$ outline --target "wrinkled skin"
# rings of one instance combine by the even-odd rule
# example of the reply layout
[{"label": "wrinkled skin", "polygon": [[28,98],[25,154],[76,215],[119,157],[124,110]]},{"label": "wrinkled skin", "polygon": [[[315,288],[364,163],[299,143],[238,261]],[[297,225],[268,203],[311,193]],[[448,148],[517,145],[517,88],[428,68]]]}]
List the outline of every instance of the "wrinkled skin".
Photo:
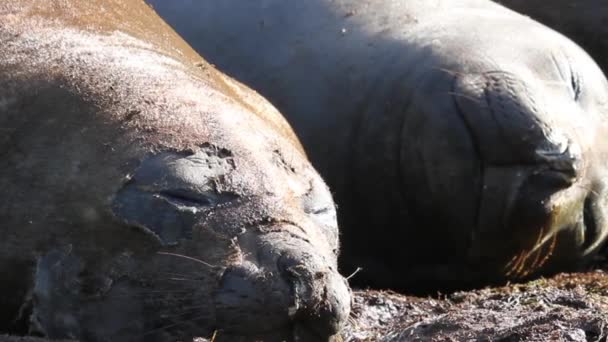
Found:
[{"label": "wrinkled skin", "polygon": [[533,18],[565,35],[583,47],[595,60],[604,71],[608,72],[608,25],[608,2],[600,0],[556,0],[552,1],[532,0],[496,0],[500,3],[516,11]]},{"label": "wrinkled skin", "polygon": [[326,0],[273,0],[250,2],[231,0],[173,1],[149,0],[156,10],[191,44],[224,71],[259,91],[279,108],[291,122],[314,163],[335,193],[343,239],[342,270],[347,274],[362,266],[350,283],[409,290],[451,289],[519,279],[581,267],[600,249],[608,233],[606,193],[608,84],[599,68],[583,50],[560,34],[494,3],[482,0],[417,0],[395,1]]},{"label": "wrinkled skin", "polygon": [[32,1],[14,0],[0,3],[0,186],[4,190],[0,204],[0,270],[4,276],[0,286],[0,323],[3,331],[86,341],[174,341],[215,335],[215,340],[327,340],[339,331],[349,314],[350,294],[346,280],[337,273],[338,236],[334,205],[327,187],[312,168],[291,129],[277,111],[259,95],[215,70],[195,53],[142,1]]}]

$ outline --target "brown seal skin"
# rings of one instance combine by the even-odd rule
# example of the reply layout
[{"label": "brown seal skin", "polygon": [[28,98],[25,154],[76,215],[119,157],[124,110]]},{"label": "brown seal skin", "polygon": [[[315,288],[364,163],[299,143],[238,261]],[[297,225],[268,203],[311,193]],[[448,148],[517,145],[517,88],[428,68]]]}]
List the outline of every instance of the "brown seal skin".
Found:
[{"label": "brown seal skin", "polygon": [[11,0],[0,3],[0,186],[3,192],[0,202],[0,269],[4,277],[0,287],[0,324],[4,331],[86,341],[177,341],[199,336],[225,340],[327,340],[336,334],[349,315],[350,293],[346,280],[337,273],[338,234],[334,206],[329,190],[307,160],[293,132],[275,108],[252,91],[215,70],[202,59],[143,2],[136,0],[79,1]]},{"label": "brown seal skin", "polygon": [[531,17],[567,36],[579,44],[591,55],[604,71],[608,73],[608,2],[600,0],[556,0],[552,1],[534,0],[498,0],[497,2],[518,12]]},{"label": "brown seal skin", "polygon": [[359,0],[273,0],[244,2],[239,0],[175,1],[147,0],[190,44],[223,70],[262,93],[289,119],[313,162],[335,193],[342,236],[342,267],[347,275],[360,265],[364,269],[351,279],[359,284],[407,290],[452,289],[518,279],[581,267],[595,256],[608,235],[608,170],[607,145],[608,82],[594,61],[572,41],[536,22],[488,0],[413,0],[393,1]]}]

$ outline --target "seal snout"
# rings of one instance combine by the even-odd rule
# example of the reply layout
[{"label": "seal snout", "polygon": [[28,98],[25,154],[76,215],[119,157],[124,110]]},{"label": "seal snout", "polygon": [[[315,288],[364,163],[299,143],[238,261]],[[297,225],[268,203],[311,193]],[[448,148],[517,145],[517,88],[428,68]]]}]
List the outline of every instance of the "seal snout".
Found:
[{"label": "seal snout", "polygon": [[318,264],[312,264],[305,259],[296,258],[292,255],[283,255],[278,262],[279,270],[290,286],[293,304],[289,307],[289,315],[291,319],[301,330],[305,330],[320,338],[332,336],[337,334],[348,317],[350,307],[350,292],[346,280],[331,268],[319,269]]},{"label": "seal snout", "polygon": [[[480,173],[482,178],[476,199],[478,203],[476,229],[473,239],[472,258],[478,260],[492,258],[499,263],[504,263],[507,277],[518,278],[530,275],[549,264],[554,254],[577,254],[584,245],[594,244],[585,240],[594,239],[597,234],[596,211],[586,208],[595,208],[589,198],[593,164],[590,165],[591,137],[583,133],[587,126],[585,114],[580,106],[567,93],[550,99],[544,96],[546,84],[541,84],[534,79],[506,72],[489,72],[472,75],[458,75],[454,82],[454,105],[459,116],[465,124],[471,142],[475,147]],[[491,249],[482,247],[490,240],[501,241],[500,247]],[[560,248],[569,248],[571,253],[555,252]],[[576,122],[572,122],[572,115],[578,115],[582,118]],[[563,241],[576,241],[565,247]],[[564,239],[567,234],[576,237]],[[583,237],[586,229],[590,233]]]},{"label": "seal snout", "polygon": [[265,235],[261,239],[255,235],[245,236],[242,245],[244,254],[249,255],[246,250],[255,245],[258,252],[254,259],[248,257],[240,264],[229,267],[223,274],[215,299],[216,310],[220,324],[236,333],[243,332],[264,334],[269,332],[283,330],[289,335],[308,340],[326,341],[338,333],[348,318],[350,311],[350,291],[345,279],[336,271],[335,267],[303,240],[283,236],[279,233],[273,233],[272,236]]}]

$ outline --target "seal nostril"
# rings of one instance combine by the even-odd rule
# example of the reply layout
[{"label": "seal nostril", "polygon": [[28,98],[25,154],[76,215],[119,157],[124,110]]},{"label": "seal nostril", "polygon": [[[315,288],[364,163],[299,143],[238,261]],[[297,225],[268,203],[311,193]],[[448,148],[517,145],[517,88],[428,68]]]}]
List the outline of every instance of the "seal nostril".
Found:
[{"label": "seal nostril", "polygon": [[594,212],[592,197],[588,196],[585,200],[584,204],[583,215],[583,220],[585,232],[584,237],[584,241],[582,247],[584,251],[589,248],[597,238],[598,234],[597,223]]},{"label": "seal nostril", "polygon": [[574,175],[569,172],[561,170],[545,170],[534,175],[530,178],[536,185],[544,187],[548,189],[562,189],[570,187],[574,182]]}]

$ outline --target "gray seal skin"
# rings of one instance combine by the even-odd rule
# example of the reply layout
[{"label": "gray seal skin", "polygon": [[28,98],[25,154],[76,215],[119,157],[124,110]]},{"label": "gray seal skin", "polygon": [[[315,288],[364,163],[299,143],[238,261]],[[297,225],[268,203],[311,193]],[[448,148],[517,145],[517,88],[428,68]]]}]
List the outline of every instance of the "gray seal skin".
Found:
[{"label": "gray seal skin", "polygon": [[4,276],[0,286],[0,323],[2,331],[85,341],[185,341],[195,336],[212,337],[216,340],[328,340],[334,337],[349,315],[350,293],[346,280],[337,273],[338,235],[334,204],[328,188],[307,160],[299,142],[282,116],[261,96],[219,72],[201,58],[142,1],[96,0],[11,0],[0,3],[0,186],[3,192],[0,202],[0,270]]},{"label": "gray seal skin", "polygon": [[591,55],[604,71],[608,72],[608,27],[606,23],[608,19],[608,2],[600,0],[556,0],[552,1],[532,0],[498,0],[498,2],[520,13],[531,17],[567,36],[585,49]]},{"label": "gray seal skin", "polygon": [[288,118],[317,168],[328,183],[337,202],[342,238],[341,270],[347,274],[362,266],[363,270],[353,277],[350,284],[410,290],[452,289],[520,279],[582,267],[599,249],[608,235],[606,192],[607,161],[606,150],[608,84],[600,69],[582,49],[563,36],[534,21],[487,0],[409,0],[399,1],[313,0],[240,1],[234,0],[171,1],[149,0],[150,4],[194,47],[219,68],[260,92]]}]

